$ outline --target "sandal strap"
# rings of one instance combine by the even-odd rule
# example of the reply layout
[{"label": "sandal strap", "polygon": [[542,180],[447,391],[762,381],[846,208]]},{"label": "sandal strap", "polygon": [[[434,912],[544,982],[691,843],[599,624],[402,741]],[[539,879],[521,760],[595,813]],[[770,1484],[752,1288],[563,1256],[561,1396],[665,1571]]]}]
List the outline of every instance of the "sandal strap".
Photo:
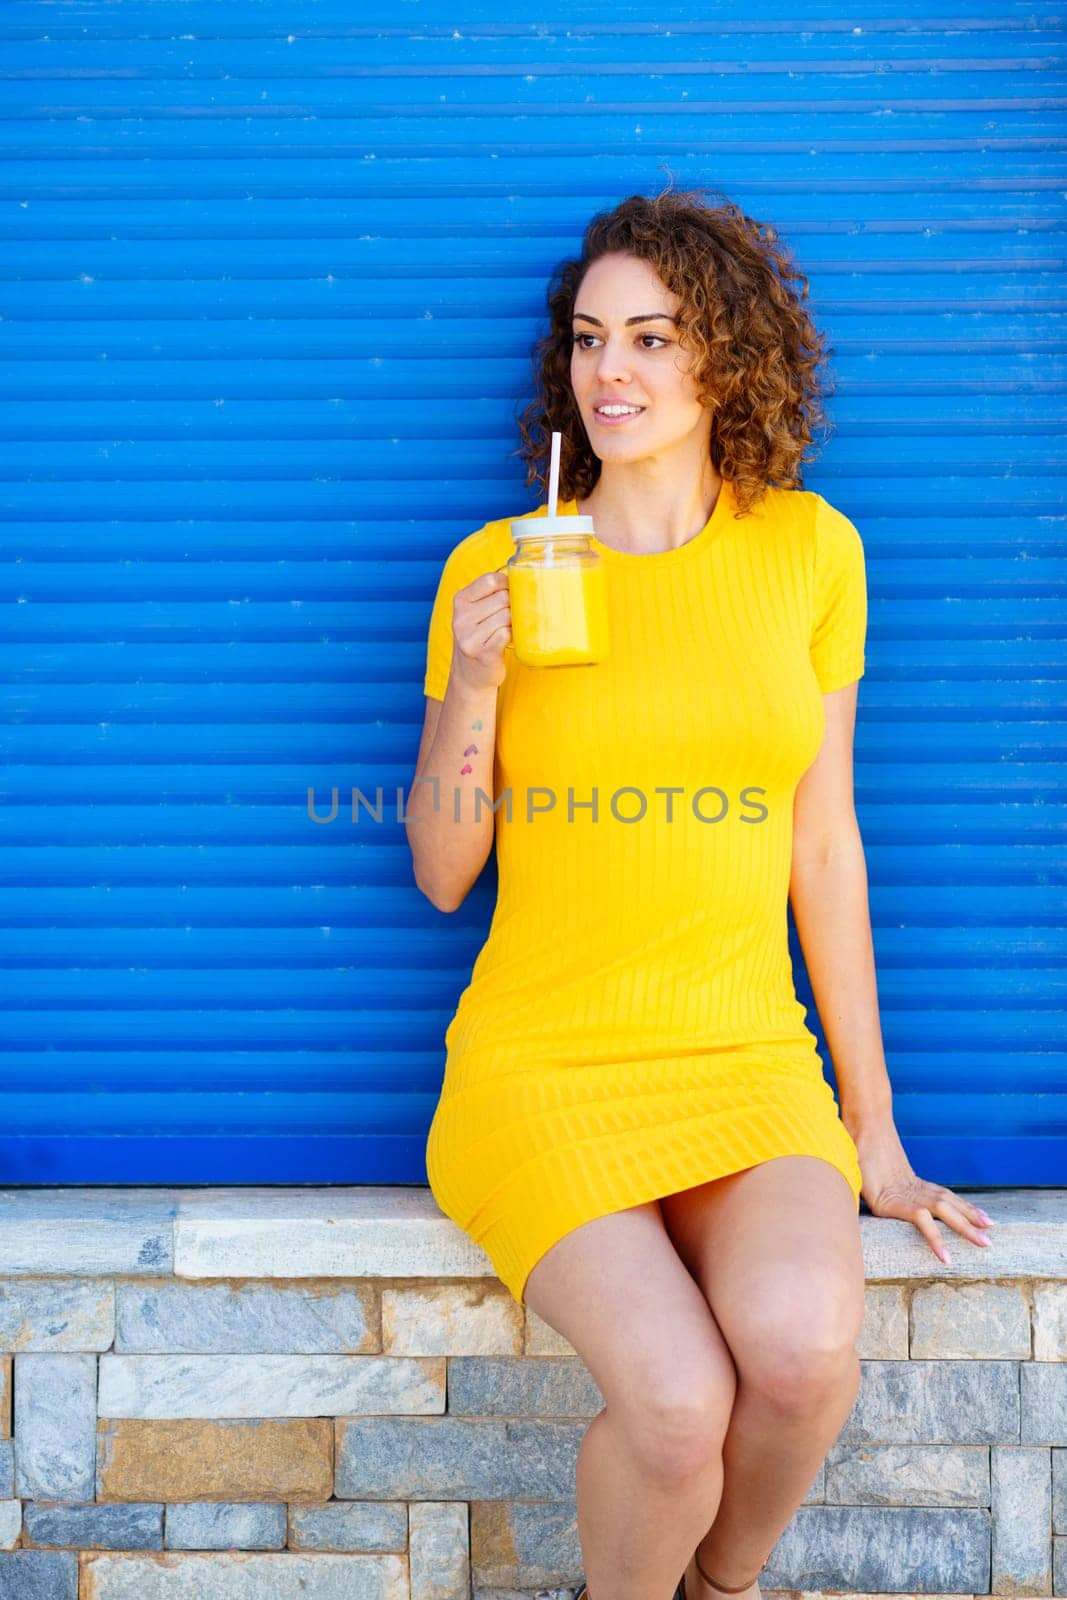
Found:
[{"label": "sandal strap", "polygon": [[756,1582],[759,1575],[745,1583],[735,1586],[728,1586],[720,1583],[709,1575],[700,1560],[698,1552],[694,1551],[694,1558],[699,1572],[704,1581],[710,1586],[724,1593],[734,1594],[740,1593],[749,1588]]},{"label": "sandal strap", "polygon": [[[694,1552],[697,1567],[703,1579],[712,1587],[726,1593],[739,1593],[752,1586],[756,1579],[752,1580],[748,1583],[735,1586],[728,1586],[722,1585],[710,1577],[700,1560],[698,1555]],[[687,1600],[683,1574],[675,1593],[674,1600]],[[584,1581],[573,1600],[588,1600],[588,1591]]]}]

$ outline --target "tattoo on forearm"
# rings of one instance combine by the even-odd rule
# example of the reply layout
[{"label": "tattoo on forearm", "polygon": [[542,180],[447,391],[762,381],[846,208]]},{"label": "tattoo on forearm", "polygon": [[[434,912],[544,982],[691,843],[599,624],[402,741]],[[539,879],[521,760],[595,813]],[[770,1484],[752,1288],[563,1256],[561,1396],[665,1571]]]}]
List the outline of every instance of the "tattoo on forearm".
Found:
[{"label": "tattoo on forearm", "polygon": [[[479,752],[476,744],[472,743],[463,752],[465,759]],[[473,771],[473,767],[469,761],[460,770],[462,775],[468,774]],[[472,725],[472,729],[480,731],[483,725],[481,719],[477,719]]]}]

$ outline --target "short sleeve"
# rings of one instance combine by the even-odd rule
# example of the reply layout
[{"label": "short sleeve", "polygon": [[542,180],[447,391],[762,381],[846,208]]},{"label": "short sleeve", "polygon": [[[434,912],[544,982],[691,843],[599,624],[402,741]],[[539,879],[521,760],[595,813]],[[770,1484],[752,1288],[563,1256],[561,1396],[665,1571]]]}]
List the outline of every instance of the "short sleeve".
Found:
[{"label": "short sleeve", "polygon": [[825,694],[859,679],[864,674],[867,607],[865,558],[862,540],[855,525],[821,496],[816,495],[813,627],[810,642],[810,658],[821,689]]},{"label": "short sleeve", "polygon": [[487,568],[483,528],[455,546],[445,561],[438,583],[428,628],[424,682],[424,694],[444,700],[450,673],[453,648],[453,601],[458,590],[465,587]]}]

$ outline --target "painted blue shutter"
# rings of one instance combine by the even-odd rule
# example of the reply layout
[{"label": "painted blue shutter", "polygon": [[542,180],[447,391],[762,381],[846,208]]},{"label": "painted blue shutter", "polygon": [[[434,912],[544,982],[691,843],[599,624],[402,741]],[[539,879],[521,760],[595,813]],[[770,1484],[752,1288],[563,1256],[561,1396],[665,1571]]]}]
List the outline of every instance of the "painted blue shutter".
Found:
[{"label": "painted blue shutter", "polygon": [[[443,917],[416,891],[396,796],[410,785],[421,723],[425,631],[441,562],[482,521],[534,506],[514,452],[547,278],[594,213],[630,193],[713,184],[789,238],[834,347],[836,434],[806,479],[859,525],[867,550],[871,616],[857,735],[857,804],[867,849],[882,1015],[900,1131],[918,1169],[948,1184],[1065,1182],[1062,436],[1057,426],[1064,182],[1057,105],[1065,47],[1053,5],[1007,0],[946,24],[918,5],[769,0],[753,22],[732,5],[552,3],[503,13],[497,3],[98,3],[1,5],[4,584],[3,1103],[0,1179],[11,1182],[424,1182],[423,1146],[443,1071],[443,1033],[488,926],[496,882],[493,862],[458,914]],[[383,802],[382,822],[349,810],[353,787]],[[325,814],[338,787],[338,819],[312,823],[305,796]]]}]

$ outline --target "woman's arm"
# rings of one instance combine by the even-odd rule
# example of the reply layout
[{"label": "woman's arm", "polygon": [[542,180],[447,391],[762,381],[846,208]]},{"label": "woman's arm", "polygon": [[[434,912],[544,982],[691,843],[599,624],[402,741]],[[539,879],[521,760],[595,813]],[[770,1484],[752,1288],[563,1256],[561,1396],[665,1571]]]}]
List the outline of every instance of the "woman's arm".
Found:
[{"label": "woman's arm", "polygon": [[438,588],[430,630],[427,683],[438,684],[447,661],[443,700],[428,695],[415,777],[404,817],[417,885],[442,912],[458,909],[486,863],[493,846],[496,803],[493,794],[497,693],[506,676],[505,652],[511,642],[509,586],[506,567],[482,573],[455,592],[448,607],[449,586],[444,576]]},{"label": "woman's arm", "polygon": [[992,1221],[976,1206],[945,1186],[915,1175],[896,1129],[879,1016],[865,858],[853,801],[853,746],[858,680],[824,695],[826,722],[821,751],[799,782],[795,796],[790,901],[836,1079],[842,1119],[855,1145],[862,1175],[862,1194],[873,1214],[911,1221],[943,1261],[950,1260],[934,1215],[970,1241],[987,1247],[991,1241],[981,1230]]},{"label": "woman's arm", "polygon": [[790,901],[823,1031],[832,1057],[843,1121],[854,1139],[878,1132],[889,1133],[893,1128],[892,1095],[881,1035],[865,856],[853,799],[853,745],[858,682],[824,695],[826,722],[821,750],[798,784],[794,804]]},{"label": "woman's arm", "polygon": [[414,780],[405,809],[405,826],[412,855],[416,884],[438,909],[447,913],[458,909],[487,862],[494,840],[494,810],[491,803],[476,804],[478,792],[492,796],[494,764],[497,688],[470,688],[452,672],[442,702],[427,697],[425,720]]}]

